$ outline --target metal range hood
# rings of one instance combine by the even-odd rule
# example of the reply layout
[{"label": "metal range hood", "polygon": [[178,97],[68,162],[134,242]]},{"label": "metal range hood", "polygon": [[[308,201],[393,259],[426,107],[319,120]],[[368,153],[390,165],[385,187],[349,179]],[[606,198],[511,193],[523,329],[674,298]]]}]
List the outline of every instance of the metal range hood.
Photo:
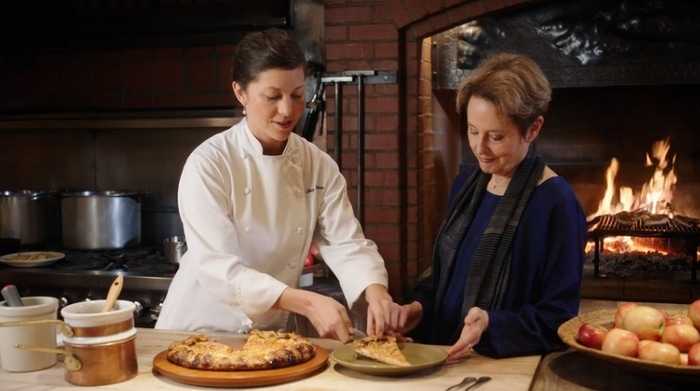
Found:
[{"label": "metal range hood", "polygon": [[98,1],[68,0],[53,2],[27,0],[4,4],[0,22],[0,41],[6,46],[18,48],[115,47],[166,46],[188,44],[215,44],[235,40],[247,31],[276,27],[287,29],[293,28],[295,0],[258,0],[252,1],[230,0],[208,0],[192,2],[152,0],[117,1]]}]

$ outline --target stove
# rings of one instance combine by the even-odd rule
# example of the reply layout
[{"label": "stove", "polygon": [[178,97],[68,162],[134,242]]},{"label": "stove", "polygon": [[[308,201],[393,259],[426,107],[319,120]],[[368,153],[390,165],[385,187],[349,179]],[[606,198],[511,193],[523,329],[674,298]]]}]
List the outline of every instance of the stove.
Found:
[{"label": "stove", "polygon": [[17,286],[22,296],[51,296],[59,298],[61,307],[74,302],[104,298],[109,287],[116,276],[120,273],[124,275],[124,284],[120,299],[130,300],[136,303],[137,309],[135,320],[138,327],[153,327],[159,314],[161,305],[178,265],[170,263],[156,247],[139,247],[121,250],[94,251],[56,250],[64,253],[66,257],[46,267],[22,268],[0,266],[0,285],[13,284]]},{"label": "stove", "polygon": [[125,250],[91,251],[63,251],[66,255],[65,259],[52,265],[51,269],[66,272],[77,272],[86,271],[90,272],[111,271],[118,271],[127,276],[148,276],[153,277],[168,276],[172,277],[177,270],[177,265],[169,262],[158,249],[145,247]]},{"label": "stove", "polygon": [[[132,301],[136,304],[135,322],[137,327],[154,327],[171,281],[178,268],[177,264],[170,263],[161,252],[160,248],[152,247],[138,247],[121,250],[97,251],[80,251],[55,248],[12,249],[12,252],[25,251],[58,251],[65,254],[65,258],[45,267],[20,268],[12,267],[0,263],[0,287],[10,283],[16,285],[22,296],[50,296],[59,298],[60,307],[80,301],[103,299],[116,276],[121,273],[125,277],[120,299]],[[325,267],[316,264],[311,267],[305,268],[305,272],[314,274],[318,271],[326,271],[313,278],[313,284],[302,288],[331,297],[342,303],[346,302],[338,281]],[[313,329],[309,322],[307,329]]]}]

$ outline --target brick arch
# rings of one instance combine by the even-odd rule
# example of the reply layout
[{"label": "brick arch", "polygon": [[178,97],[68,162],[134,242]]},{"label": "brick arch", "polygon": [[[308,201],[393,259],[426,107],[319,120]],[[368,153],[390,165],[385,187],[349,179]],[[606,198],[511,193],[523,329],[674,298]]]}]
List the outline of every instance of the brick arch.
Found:
[{"label": "brick arch", "polygon": [[430,78],[421,79],[420,68],[430,58],[421,58],[422,46],[425,38],[446,30],[483,15],[534,2],[538,0],[435,0],[431,1],[415,0],[387,0],[387,10],[392,16],[393,22],[399,31],[403,57],[399,59],[403,66],[402,79],[403,91],[400,95],[401,128],[399,145],[402,149],[400,155],[400,167],[404,167],[402,203],[405,209],[405,224],[403,256],[404,262],[402,273],[410,284],[429,263],[432,256],[432,244],[436,233],[433,222],[436,217],[434,209],[438,202],[445,202],[445,194],[435,194],[434,178],[431,103],[432,95]]},{"label": "brick arch", "polygon": [[[477,16],[485,13],[508,8],[522,4],[531,2],[534,0],[387,0],[386,5],[387,14],[390,15],[393,22],[397,29],[402,29],[417,21],[435,16],[440,16],[436,20],[429,22],[433,25],[441,20],[451,19],[450,15],[440,15],[447,11],[456,13],[461,16],[465,11],[473,16]],[[443,26],[433,31],[434,33],[446,28],[448,26]]]}]

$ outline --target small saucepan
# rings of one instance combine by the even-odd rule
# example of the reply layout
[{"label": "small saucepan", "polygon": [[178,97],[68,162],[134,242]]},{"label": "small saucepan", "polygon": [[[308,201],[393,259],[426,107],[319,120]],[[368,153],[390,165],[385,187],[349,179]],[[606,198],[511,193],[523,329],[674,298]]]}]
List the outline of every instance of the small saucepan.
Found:
[{"label": "small saucepan", "polygon": [[163,240],[163,252],[166,258],[170,263],[179,264],[179,262],[182,257],[187,250],[187,245],[183,238],[178,236],[173,236],[167,238]]}]

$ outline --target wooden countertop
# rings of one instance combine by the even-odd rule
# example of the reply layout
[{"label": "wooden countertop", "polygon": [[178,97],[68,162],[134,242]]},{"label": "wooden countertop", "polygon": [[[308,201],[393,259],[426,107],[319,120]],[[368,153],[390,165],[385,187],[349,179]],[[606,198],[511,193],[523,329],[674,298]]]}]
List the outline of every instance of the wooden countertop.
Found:
[{"label": "wooden countertop", "polygon": [[[462,362],[403,377],[386,377],[366,375],[332,364],[321,373],[299,381],[268,387],[256,387],[255,390],[285,390],[328,391],[335,390],[360,391],[386,391],[388,387],[402,391],[425,390],[444,390],[449,386],[459,382],[466,376],[491,376],[493,380],[480,386],[478,391],[499,390],[528,390],[540,360],[540,356],[532,356],[498,360],[475,355]],[[100,390],[157,390],[210,389],[182,384],[156,374],[151,373],[153,357],[165,349],[173,341],[184,338],[191,333],[147,329],[139,329],[136,342],[139,373],[134,379],[121,383],[99,387]],[[32,391],[65,390],[85,390],[85,387],[74,386],[63,380],[64,370],[60,363],[51,368],[34,372],[22,373],[10,373],[0,370],[0,390]],[[315,343],[331,351],[341,343],[326,339],[314,339]],[[216,336],[225,343],[227,337]]]},{"label": "wooden countertop", "polygon": [[[700,389],[700,379],[674,377],[637,371],[631,371],[571,350],[546,355],[542,360],[537,356],[502,359],[496,359],[475,355],[462,362],[404,377],[383,377],[366,375],[332,364],[322,372],[306,379],[281,385],[254,388],[258,390],[277,390],[322,391],[340,390],[355,391],[386,391],[388,387],[402,391],[425,390],[443,390],[450,385],[456,384],[465,376],[491,376],[493,380],[479,387],[477,391],[500,390],[531,390],[535,391],[564,390],[659,390]],[[157,390],[209,389],[181,384],[151,372],[153,357],[168,346],[170,342],[183,338],[190,333],[145,329],[139,329],[137,340],[137,351],[139,370],[138,376],[126,382],[98,387],[102,390]],[[49,369],[26,373],[11,373],[0,371],[0,389],[23,391],[78,390],[86,388],[71,385],[63,380],[63,365],[59,364]],[[616,301],[582,300],[581,313],[600,309],[617,307]],[[324,339],[314,339],[315,343],[330,350],[338,346],[340,342]],[[651,303],[655,307],[673,311],[688,308],[684,305]],[[218,339],[225,341],[236,337],[217,335]]]}]

